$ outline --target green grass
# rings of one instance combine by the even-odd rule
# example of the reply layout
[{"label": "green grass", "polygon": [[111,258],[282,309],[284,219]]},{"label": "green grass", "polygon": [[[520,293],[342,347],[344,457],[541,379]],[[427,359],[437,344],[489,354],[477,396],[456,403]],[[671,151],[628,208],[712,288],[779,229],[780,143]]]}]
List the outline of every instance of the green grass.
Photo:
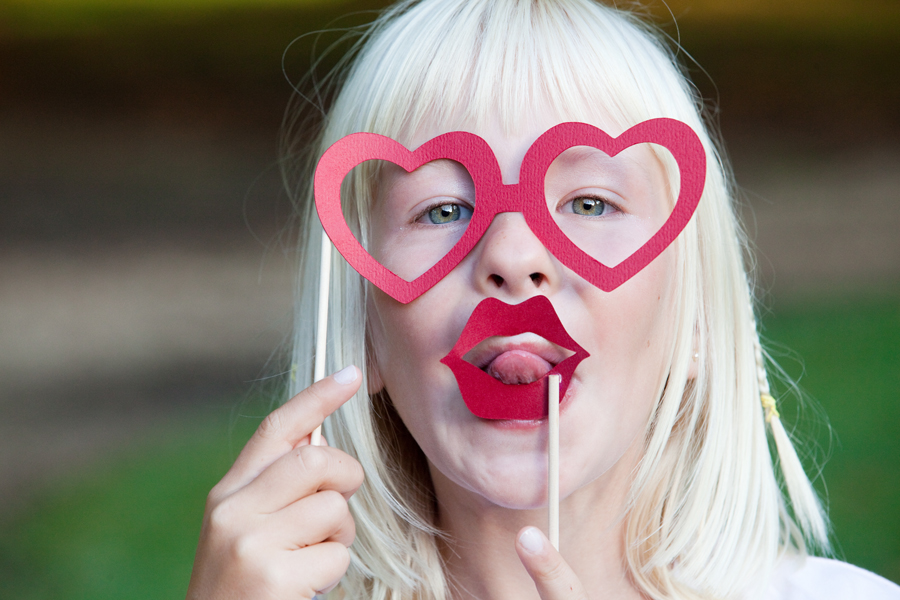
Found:
[{"label": "green grass", "polygon": [[240,420],[230,435],[228,418],[209,419],[205,422],[188,421],[72,475],[35,494],[24,509],[0,521],[0,597],[17,600],[48,599],[83,600],[165,598],[185,597],[207,492],[226,471],[259,419]]},{"label": "green grass", "polygon": [[[764,319],[767,337],[792,350],[792,354],[799,359],[781,361],[792,378],[800,378],[800,386],[828,416],[833,434],[822,428],[811,440],[830,456],[823,470],[824,484],[816,482],[826,497],[833,522],[838,556],[900,583],[900,300],[896,294],[862,301],[849,299],[794,305]],[[787,401],[782,409],[787,423],[799,423],[807,430],[822,422],[813,410],[798,410],[797,402]]]},{"label": "green grass", "polygon": [[[241,419],[231,434],[227,417],[186,421],[182,426],[149,439],[37,492],[25,509],[5,517],[0,525],[0,597],[14,599],[116,600],[183,597],[188,582],[206,494],[226,470],[259,418]],[[832,454],[823,471],[839,549],[845,559],[900,583],[900,437],[897,432],[900,421],[900,302],[894,297],[861,301],[821,300],[780,310],[764,319],[766,338],[792,349],[803,361],[782,360],[790,374],[801,377],[801,385],[828,414],[834,435]],[[798,422],[797,403],[785,398],[780,407],[788,425]],[[830,441],[827,430],[823,428],[813,439],[825,449]],[[804,428],[816,421],[815,411],[799,412]],[[260,408],[244,411],[262,414]]]}]

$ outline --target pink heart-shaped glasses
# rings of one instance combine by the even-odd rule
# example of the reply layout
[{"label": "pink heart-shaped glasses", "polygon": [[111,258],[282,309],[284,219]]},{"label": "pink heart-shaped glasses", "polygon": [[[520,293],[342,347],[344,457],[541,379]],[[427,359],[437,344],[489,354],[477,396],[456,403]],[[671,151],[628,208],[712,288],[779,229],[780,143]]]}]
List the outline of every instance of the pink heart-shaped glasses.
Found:
[{"label": "pink heart-shaped glasses", "polygon": [[[339,252],[356,271],[401,304],[410,302],[431,288],[461,262],[483,235],[497,214],[507,212],[521,212],[531,230],[560,262],[603,291],[612,291],[639,272],[663,251],[687,225],[697,206],[703,191],[706,173],[706,154],[697,134],[683,122],[664,117],[642,122],[614,138],[590,124],[572,122],[556,125],[540,136],[527,151],[520,169],[519,184],[503,184],[498,162],[487,142],[475,134],[460,131],[447,133],[432,139],[412,151],[388,137],[370,133],[356,133],[343,137],[325,151],[315,170],[314,191],[317,211],[325,231]],[[676,160],[680,175],[679,196],[667,220],[652,237],[622,262],[610,268],[585,252],[565,236],[549,213],[544,192],[544,177],[549,166],[563,151],[576,146],[589,146],[614,156],[623,150],[639,143],[653,143],[666,148]],[[444,257],[427,271],[412,281],[406,281],[382,265],[363,248],[348,226],[341,210],[340,188],[345,176],[355,167],[368,160],[387,160],[411,172],[425,164],[440,159],[450,159],[463,165],[472,177],[477,201],[469,224],[462,236]]]}]

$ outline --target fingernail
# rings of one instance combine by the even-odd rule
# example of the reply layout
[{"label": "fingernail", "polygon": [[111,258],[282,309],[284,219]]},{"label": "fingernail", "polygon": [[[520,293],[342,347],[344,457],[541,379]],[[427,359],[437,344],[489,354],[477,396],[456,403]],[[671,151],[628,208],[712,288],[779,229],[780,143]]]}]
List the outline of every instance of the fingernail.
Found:
[{"label": "fingernail", "polygon": [[521,534],[519,538],[519,542],[525,550],[533,554],[537,554],[541,553],[544,547],[544,538],[536,528],[532,527],[527,527]]},{"label": "fingernail", "polygon": [[335,373],[333,376],[334,381],[342,385],[346,385],[354,382],[357,378],[357,372],[355,367],[351,365]]}]

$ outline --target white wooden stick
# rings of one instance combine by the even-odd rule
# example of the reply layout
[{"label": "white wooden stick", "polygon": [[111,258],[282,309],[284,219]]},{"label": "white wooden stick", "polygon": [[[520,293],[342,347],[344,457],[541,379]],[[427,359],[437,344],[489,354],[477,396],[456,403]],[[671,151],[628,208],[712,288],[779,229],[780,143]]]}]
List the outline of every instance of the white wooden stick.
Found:
[{"label": "white wooden stick", "polygon": [[561,378],[560,374],[550,374],[549,379],[548,421],[549,427],[548,452],[548,494],[549,516],[549,538],[554,548],[559,549],[559,393]]},{"label": "white wooden stick", "polygon": [[[314,381],[319,381],[325,377],[326,363],[327,333],[328,309],[331,267],[332,244],[323,229],[322,235],[321,260],[320,264],[316,340],[314,372]],[[321,424],[311,433],[310,444],[316,446],[321,445]]]}]

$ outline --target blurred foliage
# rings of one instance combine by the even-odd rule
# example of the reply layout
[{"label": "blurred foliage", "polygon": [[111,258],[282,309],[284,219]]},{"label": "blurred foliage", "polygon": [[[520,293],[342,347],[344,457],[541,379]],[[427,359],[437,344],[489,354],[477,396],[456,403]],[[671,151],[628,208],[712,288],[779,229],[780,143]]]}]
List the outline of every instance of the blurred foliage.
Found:
[{"label": "blurred foliage", "polygon": [[0,4],[0,110],[71,112],[81,117],[110,119],[125,115],[151,119],[221,121],[235,128],[261,128],[275,132],[293,84],[303,79],[325,50],[336,43],[338,51],[328,54],[318,72],[327,72],[347,45],[340,42],[345,33],[371,20],[376,12],[388,3],[384,0],[365,0],[351,4],[340,2],[227,2],[214,8],[208,3],[189,3],[177,8],[150,7],[148,3],[77,3],[59,8],[49,2]]},{"label": "blurred foliage", "polygon": [[[206,494],[226,470],[267,409],[261,401],[241,408],[231,430],[222,419],[186,421],[182,426],[141,443],[36,493],[26,508],[4,516],[0,524],[0,597],[24,600],[136,599],[182,597],[188,582]],[[780,407],[788,426],[799,422],[819,447],[833,450],[823,472],[840,557],[900,583],[900,457],[896,423],[900,422],[900,353],[900,302],[895,294],[865,299],[820,301],[793,305],[770,315],[764,320],[767,337],[781,346],[793,349],[803,362],[780,360],[828,415],[833,431],[833,446],[830,433],[813,411],[799,411],[797,403],[782,397]],[[800,446],[801,454],[811,454],[811,445]]]},{"label": "blurred foliage", "polygon": [[[155,114],[194,110],[198,118],[232,105],[228,118],[254,122],[254,114],[280,115],[291,89],[286,81],[299,82],[317,60],[320,75],[330,70],[346,45],[338,41],[344,33],[372,19],[389,0],[261,0],[192,0],[180,3],[174,0],[12,0],[0,5],[0,106],[51,108],[109,115],[126,111]],[[900,3],[892,0],[754,1],[673,0],[652,2],[637,11],[649,14],[669,37],[682,45],[681,55],[705,100],[720,114],[727,136],[730,130],[796,132],[831,144],[872,143],[872,137],[893,140],[900,131],[900,35]],[[336,42],[337,52],[324,52]]]},{"label": "blurred foliage", "polygon": [[19,38],[36,38],[95,35],[121,28],[123,24],[130,28],[150,27],[159,22],[176,23],[190,19],[233,11],[258,12],[285,10],[344,12],[352,9],[352,0],[7,0],[0,9],[3,25],[0,32],[4,37]]},{"label": "blurred foliage", "polygon": [[650,10],[660,21],[675,19],[693,26],[702,24],[707,27],[741,25],[746,37],[754,37],[763,34],[769,36],[783,34],[835,38],[852,38],[871,41],[875,38],[894,38],[900,21],[900,6],[893,0],[730,0],[726,3],[719,0],[668,0],[649,4]]},{"label": "blurred foliage", "polygon": [[[661,22],[676,20],[691,23],[764,23],[771,27],[822,33],[832,36],[893,36],[900,17],[900,9],[893,0],[734,0],[725,3],[719,0],[670,0],[663,2],[644,3],[632,2],[631,8],[640,12],[648,12]],[[169,19],[173,16],[220,12],[229,10],[310,9],[327,10],[336,13],[352,11],[367,3],[357,0],[7,0],[0,14],[5,16],[5,34],[14,36],[57,35],[100,28],[110,25],[125,13],[140,13],[146,17]],[[617,6],[628,8],[630,3],[617,2]]]}]

